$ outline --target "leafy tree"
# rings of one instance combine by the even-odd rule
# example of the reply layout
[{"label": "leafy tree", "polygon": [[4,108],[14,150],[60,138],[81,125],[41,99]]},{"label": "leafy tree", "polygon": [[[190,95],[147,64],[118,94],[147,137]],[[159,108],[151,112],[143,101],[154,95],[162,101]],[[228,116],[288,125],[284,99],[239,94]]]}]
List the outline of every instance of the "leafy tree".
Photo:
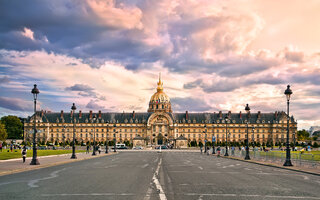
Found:
[{"label": "leafy tree", "polygon": [[301,141],[303,141],[309,139],[309,132],[308,132],[304,129],[302,130],[297,131],[298,140]]},{"label": "leafy tree", "polygon": [[312,138],[315,142],[318,138],[318,136],[313,136]]},{"label": "leafy tree", "polygon": [[315,148],[319,148],[319,144],[316,142],[314,142],[313,147]]},{"label": "leafy tree", "polygon": [[8,136],[7,131],[5,127],[5,125],[0,122],[0,141],[5,141],[7,137]]},{"label": "leafy tree", "polygon": [[22,139],[23,137],[23,125],[19,118],[16,116],[12,116],[8,115],[10,116],[5,116],[1,118],[2,123],[4,124],[8,134],[8,139]]}]

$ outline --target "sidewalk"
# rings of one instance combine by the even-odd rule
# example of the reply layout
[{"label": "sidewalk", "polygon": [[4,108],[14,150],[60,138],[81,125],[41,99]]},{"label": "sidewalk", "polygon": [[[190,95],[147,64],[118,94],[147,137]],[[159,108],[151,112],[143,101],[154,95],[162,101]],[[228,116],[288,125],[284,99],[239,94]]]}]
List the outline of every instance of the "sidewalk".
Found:
[{"label": "sidewalk", "polygon": [[261,161],[253,160],[245,160],[241,158],[230,156],[226,157],[224,156],[220,156],[223,158],[231,159],[240,161],[252,163],[260,165],[268,166],[273,167],[284,169],[299,172],[306,173],[314,175],[320,176],[320,170],[315,168],[314,169],[310,168],[306,168],[294,166],[286,167],[282,165],[274,163],[270,163]]},{"label": "sidewalk", "polygon": [[101,154],[98,154],[98,151],[96,156],[92,156],[92,152],[88,153],[90,154],[82,153],[76,153],[77,159],[70,159],[70,158],[72,154],[66,154],[54,155],[37,157],[40,163],[40,165],[30,165],[30,163],[32,159],[32,157],[30,157],[26,158],[26,162],[24,163],[22,162],[22,158],[18,159],[16,159],[4,160],[0,162],[0,176],[26,171],[43,168],[67,163],[76,162],[82,160],[90,159],[110,155],[115,153],[109,151],[108,155],[101,151]]}]

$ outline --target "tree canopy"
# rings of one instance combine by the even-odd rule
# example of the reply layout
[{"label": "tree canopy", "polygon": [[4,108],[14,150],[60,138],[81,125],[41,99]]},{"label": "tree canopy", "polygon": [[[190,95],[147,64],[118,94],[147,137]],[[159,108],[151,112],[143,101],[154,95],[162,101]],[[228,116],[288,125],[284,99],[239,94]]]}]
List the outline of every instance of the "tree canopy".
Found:
[{"label": "tree canopy", "polygon": [[302,130],[297,131],[297,136],[299,141],[303,141],[309,139],[309,134],[310,136],[309,132],[308,132],[304,129]]},{"label": "tree canopy", "polygon": [[22,139],[23,137],[23,125],[19,118],[16,116],[12,116],[8,115],[10,116],[5,116],[1,118],[1,122],[5,125],[5,128],[7,132],[8,139]]},{"label": "tree canopy", "polygon": [[3,123],[2,124],[0,120],[0,141],[5,141],[8,135],[7,136],[7,132],[4,124]]}]

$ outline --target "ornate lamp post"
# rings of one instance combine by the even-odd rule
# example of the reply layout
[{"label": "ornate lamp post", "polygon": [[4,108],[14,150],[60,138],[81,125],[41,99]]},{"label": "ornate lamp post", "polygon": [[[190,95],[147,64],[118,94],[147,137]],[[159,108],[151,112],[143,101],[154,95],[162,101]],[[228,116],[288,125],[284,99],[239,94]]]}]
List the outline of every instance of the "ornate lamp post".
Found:
[{"label": "ornate lamp post", "polygon": [[[114,152],[116,152],[116,133],[118,132],[114,129]],[[115,123],[114,127],[115,129],[116,128],[116,124]]]},{"label": "ornate lamp post", "polygon": [[96,150],[95,135],[95,125],[96,115],[94,115],[92,119],[93,126],[94,130],[93,145],[93,151],[92,156],[95,156],[96,154]]},{"label": "ornate lamp post", "polygon": [[229,156],[228,151],[228,136],[227,123],[229,120],[229,118],[227,117],[225,117],[226,131],[226,151],[224,156]]},{"label": "ornate lamp post", "polygon": [[289,122],[290,118],[289,113],[289,105],[290,97],[292,93],[292,90],[290,89],[290,85],[287,85],[287,88],[284,93],[286,95],[287,101],[287,130],[286,151],[286,160],[284,164],[284,166],[293,166],[291,162],[290,150],[289,143]]},{"label": "ornate lamp post", "polygon": [[[106,135],[106,148],[105,153],[108,154],[108,133]],[[107,124],[107,130],[106,128],[107,132],[108,132],[108,122]]]},{"label": "ornate lamp post", "polygon": [[37,158],[36,136],[37,131],[36,128],[36,105],[37,95],[40,93],[38,89],[36,84],[34,84],[34,87],[31,92],[33,94],[34,100],[34,129],[33,146],[33,155],[30,165],[40,165],[40,164]]},{"label": "ornate lamp post", "polygon": [[75,113],[76,107],[74,102],[71,108],[72,112],[73,131],[73,141],[72,150],[72,154],[71,159],[75,159],[77,158],[75,152]]},{"label": "ornate lamp post", "polygon": [[212,154],[215,154],[215,148],[214,144],[216,141],[216,137],[214,136],[212,136]]},{"label": "ornate lamp post", "polygon": [[207,131],[206,124],[204,126],[205,130],[202,132],[205,134],[204,147],[204,153],[208,152],[207,151],[207,145],[206,147],[207,139],[206,135]]},{"label": "ornate lamp post", "polygon": [[253,152],[255,149],[255,143],[254,132],[255,128],[253,126],[252,128],[252,140]]},{"label": "ornate lamp post", "polygon": [[245,110],[247,113],[247,136],[246,149],[246,153],[245,160],[250,160],[249,149],[249,139],[248,130],[249,120],[250,106],[249,108],[248,104],[246,104]]}]

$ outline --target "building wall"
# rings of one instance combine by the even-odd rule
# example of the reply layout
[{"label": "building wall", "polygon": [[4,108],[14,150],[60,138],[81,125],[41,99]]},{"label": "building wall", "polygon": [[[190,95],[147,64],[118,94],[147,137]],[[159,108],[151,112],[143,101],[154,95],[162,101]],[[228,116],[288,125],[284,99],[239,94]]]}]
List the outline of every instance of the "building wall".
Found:
[{"label": "building wall", "polygon": [[[112,124],[108,123],[75,123],[75,134],[77,141],[93,141],[93,134],[96,133],[96,141],[100,141],[113,140],[115,134],[117,142],[132,141],[134,137],[139,136],[146,138],[148,135],[150,139],[150,143],[155,143],[156,133],[159,133],[159,127],[155,127],[155,130],[150,126],[145,123],[136,124],[136,123],[118,123]],[[222,142],[226,140],[226,124],[205,124],[199,123],[195,124],[185,123],[174,123],[172,127],[167,126],[167,135],[164,129],[165,125],[161,131],[165,139],[174,139],[182,135],[190,141],[204,142],[204,140],[211,141],[213,136],[216,136],[216,141]],[[287,125],[286,121],[283,121],[275,124],[271,123],[262,123],[250,124],[248,125],[249,137],[249,141],[254,141],[262,143],[273,142],[286,142]],[[55,142],[72,141],[73,135],[73,124],[69,123],[40,123],[37,123],[38,134],[37,132],[38,140],[43,141]],[[227,124],[228,137],[228,141],[242,142],[246,139],[247,129],[247,125],[230,123],[231,124]],[[25,140],[32,141],[33,133],[33,123],[25,123]],[[297,123],[290,123],[290,140],[297,129]],[[254,132],[252,132],[252,127],[255,127]]]}]

